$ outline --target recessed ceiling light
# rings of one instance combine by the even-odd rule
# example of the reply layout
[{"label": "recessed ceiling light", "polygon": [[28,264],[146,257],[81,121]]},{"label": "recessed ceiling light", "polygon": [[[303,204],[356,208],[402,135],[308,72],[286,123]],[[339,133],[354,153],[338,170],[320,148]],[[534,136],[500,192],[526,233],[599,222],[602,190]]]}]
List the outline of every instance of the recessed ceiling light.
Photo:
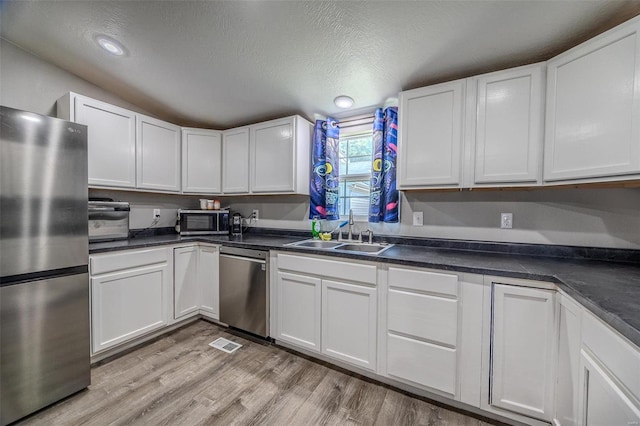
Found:
[{"label": "recessed ceiling light", "polygon": [[344,108],[344,109],[352,107],[354,105],[354,101],[351,97],[343,95],[339,96],[334,99],[334,104],[340,108]]},{"label": "recessed ceiling light", "polygon": [[100,47],[109,53],[116,56],[121,56],[125,55],[125,48],[117,41],[107,36],[103,35],[96,36],[96,40]]}]

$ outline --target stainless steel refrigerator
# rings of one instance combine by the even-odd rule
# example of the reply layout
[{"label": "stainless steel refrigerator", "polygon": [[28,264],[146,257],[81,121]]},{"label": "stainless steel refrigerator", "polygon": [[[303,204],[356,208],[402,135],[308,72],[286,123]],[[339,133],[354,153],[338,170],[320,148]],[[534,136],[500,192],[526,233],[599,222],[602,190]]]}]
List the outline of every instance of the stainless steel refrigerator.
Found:
[{"label": "stainless steel refrigerator", "polygon": [[0,107],[0,424],[5,425],[87,387],[90,381],[89,303],[87,200],[87,126],[6,107]]}]

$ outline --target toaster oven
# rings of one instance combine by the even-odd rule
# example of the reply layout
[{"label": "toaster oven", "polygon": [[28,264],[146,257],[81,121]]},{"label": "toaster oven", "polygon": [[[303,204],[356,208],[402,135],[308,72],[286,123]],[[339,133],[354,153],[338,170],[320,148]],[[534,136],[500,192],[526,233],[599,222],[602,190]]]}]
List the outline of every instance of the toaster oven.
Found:
[{"label": "toaster oven", "polygon": [[130,206],[128,202],[100,201],[88,201],[88,234],[90,242],[127,239],[129,235],[129,220]]}]

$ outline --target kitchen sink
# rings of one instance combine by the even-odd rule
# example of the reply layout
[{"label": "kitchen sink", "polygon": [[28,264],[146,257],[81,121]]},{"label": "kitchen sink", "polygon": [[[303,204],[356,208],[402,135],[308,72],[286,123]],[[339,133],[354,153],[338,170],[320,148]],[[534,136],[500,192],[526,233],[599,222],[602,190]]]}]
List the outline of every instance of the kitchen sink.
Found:
[{"label": "kitchen sink", "polygon": [[297,242],[288,244],[287,245],[296,247],[320,249],[328,251],[345,251],[357,253],[375,254],[379,254],[392,246],[392,244],[374,244],[353,242],[335,241],[307,240]]},{"label": "kitchen sink", "polygon": [[304,241],[293,243],[291,245],[299,247],[319,248],[322,249],[330,249],[334,248],[343,244],[344,243],[333,241],[309,240],[304,240]]},{"label": "kitchen sink", "polygon": [[342,251],[360,252],[365,253],[378,254],[387,249],[391,247],[391,245],[368,244],[362,243],[355,244],[344,244],[339,246],[334,249]]}]

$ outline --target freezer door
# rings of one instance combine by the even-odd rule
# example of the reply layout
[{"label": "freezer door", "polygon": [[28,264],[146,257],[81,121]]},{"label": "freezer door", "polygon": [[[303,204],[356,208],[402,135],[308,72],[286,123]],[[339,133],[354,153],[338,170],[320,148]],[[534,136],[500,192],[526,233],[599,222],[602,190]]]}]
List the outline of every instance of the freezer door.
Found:
[{"label": "freezer door", "polygon": [[2,277],[80,266],[88,264],[87,161],[87,126],[0,106],[0,253],[0,272]]},{"label": "freezer door", "polygon": [[0,425],[4,425],[87,387],[90,383],[89,299],[89,279],[86,273],[17,284],[0,286]]}]

